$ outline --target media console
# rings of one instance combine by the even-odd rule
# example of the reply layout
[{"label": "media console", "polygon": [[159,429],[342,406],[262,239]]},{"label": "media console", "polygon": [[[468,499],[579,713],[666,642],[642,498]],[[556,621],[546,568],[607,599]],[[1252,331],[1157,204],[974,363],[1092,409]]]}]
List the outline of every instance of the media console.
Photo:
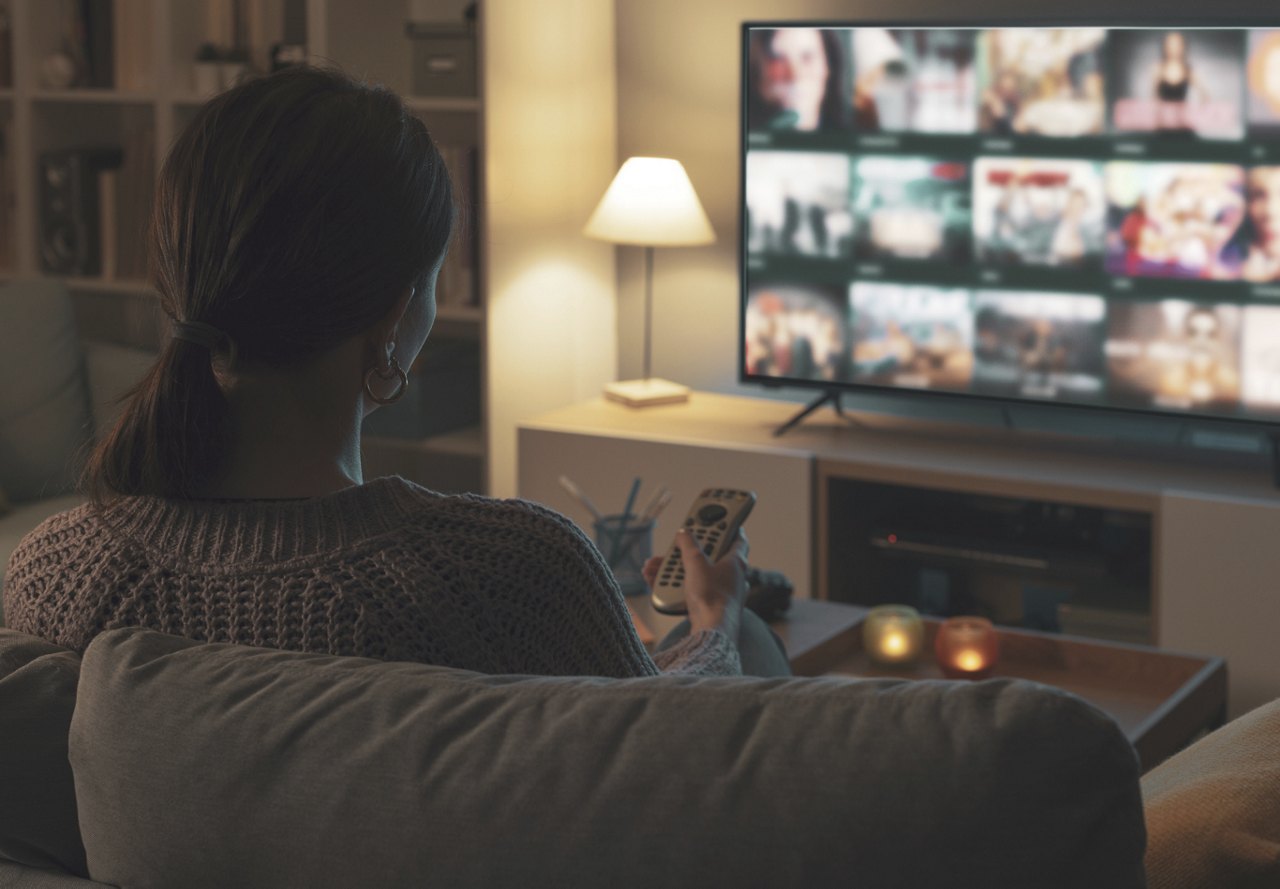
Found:
[{"label": "media console", "polygon": [[[1061,436],[910,420],[846,410],[847,418],[821,409],[781,439],[772,432],[796,411],[794,403],[695,392],[688,404],[633,410],[600,399],[550,412],[519,425],[518,494],[568,514],[590,534],[591,517],[559,488],[558,476],[569,475],[607,512],[619,509],[634,476],[671,487],[675,502],[687,501],[711,480],[751,488],[761,496],[747,528],[753,564],[788,573],[801,596],[851,602],[839,578],[865,576],[854,559],[858,546],[874,549],[874,534],[863,533],[860,545],[845,538],[848,515],[859,516],[857,499],[875,491],[882,505],[894,488],[910,489],[927,511],[928,498],[950,495],[963,507],[997,512],[1012,508],[1077,511],[1107,540],[1128,534],[1137,544],[1120,544],[1131,562],[1106,581],[1124,592],[1123,614],[1099,614],[1096,602],[1076,603],[1075,615],[1055,609],[1071,584],[1036,582],[1040,614],[1059,615],[1063,630],[1110,621],[1112,638],[1142,639],[1159,646],[1228,659],[1233,714],[1280,696],[1274,661],[1280,600],[1273,592],[1280,568],[1280,498],[1264,465],[1244,469],[1102,453]],[[1071,583],[1081,590],[1089,586],[1088,572],[1107,568],[1077,563]],[[668,539],[679,517],[672,512],[659,519],[654,541]],[[973,547],[960,561],[971,565],[985,557]],[[969,578],[999,592],[1000,580]],[[1003,600],[1003,608],[1023,595],[1021,586]],[[1076,555],[1098,549],[1085,544]]]}]

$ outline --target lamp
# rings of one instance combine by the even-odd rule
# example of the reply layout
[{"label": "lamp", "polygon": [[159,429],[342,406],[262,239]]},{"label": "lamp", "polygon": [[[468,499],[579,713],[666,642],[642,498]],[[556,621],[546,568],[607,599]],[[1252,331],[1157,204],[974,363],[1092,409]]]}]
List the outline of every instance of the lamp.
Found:
[{"label": "lamp", "polygon": [[652,287],[654,247],[705,245],[714,242],[715,234],[682,165],[675,159],[633,156],[622,165],[584,228],[585,236],[613,243],[645,247],[645,309],[643,378],[612,383],[605,387],[605,397],[635,407],[683,402],[688,399],[689,387],[651,376]]}]

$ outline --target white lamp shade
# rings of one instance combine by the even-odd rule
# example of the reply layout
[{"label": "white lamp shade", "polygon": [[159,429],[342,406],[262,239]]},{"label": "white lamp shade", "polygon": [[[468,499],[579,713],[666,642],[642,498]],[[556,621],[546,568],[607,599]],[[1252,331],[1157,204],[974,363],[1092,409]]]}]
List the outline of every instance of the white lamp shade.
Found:
[{"label": "white lamp shade", "polygon": [[716,235],[681,163],[673,158],[632,157],[622,165],[584,229],[584,234],[592,238],[623,244],[647,246],[691,246],[713,243]]}]

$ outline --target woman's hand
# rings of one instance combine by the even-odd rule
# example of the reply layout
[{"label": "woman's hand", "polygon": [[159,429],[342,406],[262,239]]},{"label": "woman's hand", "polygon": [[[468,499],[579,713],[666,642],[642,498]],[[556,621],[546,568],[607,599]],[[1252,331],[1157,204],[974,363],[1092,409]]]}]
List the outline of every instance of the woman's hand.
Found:
[{"label": "woman's hand", "polygon": [[[721,630],[737,643],[741,613],[746,593],[746,578],[748,543],[745,535],[740,529],[729,551],[714,564],[710,561],[687,530],[682,529],[676,533],[676,545],[680,549],[685,573],[684,588],[691,633],[713,629]],[[655,556],[647,560],[641,571],[651,590],[662,566],[663,556]]]}]

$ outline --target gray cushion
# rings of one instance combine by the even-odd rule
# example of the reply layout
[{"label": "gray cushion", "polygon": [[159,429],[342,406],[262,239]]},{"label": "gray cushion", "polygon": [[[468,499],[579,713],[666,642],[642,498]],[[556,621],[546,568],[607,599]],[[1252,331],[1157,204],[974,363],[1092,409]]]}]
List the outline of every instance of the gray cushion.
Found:
[{"label": "gray cushion", "polygon": [[79,658],[69,651],[12,630],[0,629],[0,858],[35,867],[64,869],[83,876],[87,873],[77,821],[76,804],[67,747],[69,729],[75,702]]},{"label": "gray cushion", "polygon": [[85,653],[70,748],[91,877],[126,887],[460,887],[849,886],[1141,887],[1143,836],[1136,756],[1114,723],[1076,698],[1028,683],[995,681],[979,684],[819,679],[577,679],[486,676],[419,665],[200,644],[130,628],[100,634]]},{"label": "gray cushion", "polygon": [[95,434],[99,438],[114,425],[124,406],[124,401],[131,391],[143,378],[157,359],[154,353],[115,344],[98,342],[85,342],[83,346],[87,369],[89,390]]},{"label": "gray cushion", "polygon": [[66,874],[62,872],[43,869],[36,869],[0,860],[0,889],[92,889],[106,885]]},{"label": "gray cushion", "polygon": [[78,478],[83,448],[91,432],[83,362],[70,298],[62,284],[46,278],[12,283],[0,288],[0,380],[6,381],[0,388],[0,484],[15,503],[70,491]]}]

